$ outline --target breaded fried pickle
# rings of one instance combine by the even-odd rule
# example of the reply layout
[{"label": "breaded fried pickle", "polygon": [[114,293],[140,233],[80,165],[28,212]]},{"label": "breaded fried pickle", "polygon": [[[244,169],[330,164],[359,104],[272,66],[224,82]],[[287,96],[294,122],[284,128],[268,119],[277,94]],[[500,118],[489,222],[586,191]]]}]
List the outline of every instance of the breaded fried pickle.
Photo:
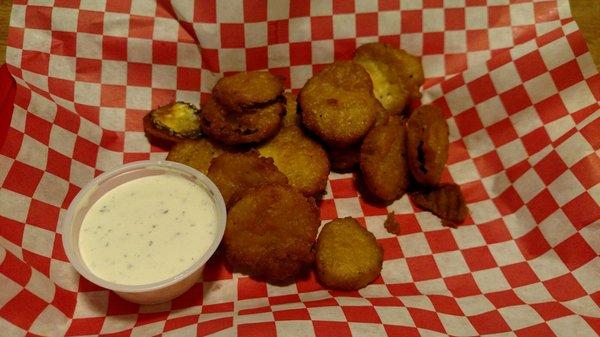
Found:
[{"label": "breaded fried pickle", "polygon": [[266,104],[273,101],[279,97],[283,91],[283,83],[278,77],[268,72],[263,72],[256,71],[252,72],[242,72],[234,75],[221,78],[215,85],[212,92],[215,100],[225,108],[234,112],[243,113],[245,109],[252,109]]},{"label": "breaded fried pickle", "polygon": [[311,78],[302,89],[299,96],[299,103],[301,107],[303,125],[331,147],[343,148],[358,143],[366,134],[373,125],[377,117],[377,107],[379,103],[372,93],[373,89],[371,79],[362,66],[350,61],[339,61],[325,67],[322,71]]},{"label": "breaded fried pickle", "polygon": [[260,142],[275,135],[280,127],[283,109],[283,103],[276,102],[261,108],[256,109],[246,113],[240,114],[228,111],[217,103],[214,99],[210,99],[204,104],[201,116],[201,127],[203,132],[211,138],[229,145],[243,144]]},{"label": "breaded fried pickle", "polygon": [[448,126],[439,108],[432,105],[424,105],[413,111],[407,122],[407,157],[410,170],[413,177],[418,183],[426,185],[435,185],[439,182],[443,169],[448,157],[449,139],[448,140],[449,132]]},{"label": "breaded fried pickle", "polygon": [[277,284],[291,282],[314,262],[314,253],[313,246],[320,223],[318,209],[312,199],[304,197],[301,193],[288,185],[268,185],[251,190],[229,210],[223,242],[227,261],[235,270],[266,281]]},{"label": "breaded fried pickle", "polygon": [[304,134],[298,127],[292,126],[282,129],[275,137],[257,149],[262,156],[273,158],[275,166],[287,177],[290,185],[298,189],[306,196],[316,196],[324,191],[330,170],[327,155],[321,145],[317,143]]},{"label": "breaded fried pickle", "polygon": [[271,158],[260,157],[257,151],[251,151],[244,153],[230,153],[226,152],[213,159],[208,170],[207,176],[216,184],[224,199],[226,206],[229,207],[251,188],[271,184],[287,184],[288,180],[284,174],[280,172],[274,164]]},{"label": "breaded fried pickle", "polygon": [[379,275],[382,267],[383,251],[372,234],[363,227],[354,219],[350,217],[337,219],[324,225],[318,237],[316,248],[316,261],[317,275],[322,284],[330,288],[346,290],[353,290],[363,288]]},{"label": "breaded fried pickle", "polygon": [[403,50],[395,48],[389,45],[380,43],[369,43],[363,45],[356,50],[354,57],[354,61],[362,65],[368,72],[373,82],[374,90],[375,95],[387,110],[394,114],[400,114],[405,105],[410,98],[417,98],[421,97],[419,90],[424,81],[424,75],[420,60],[416,57],[407,53]]},{"label": "breaded fried pickle", "polygon": [[358,48],[355,53],[353,60],[365,68],[373,81],[374,95],[379,100],[386,110],[393,114],[400,114],[404,108],[410,95],[408,87],[408,79],[402,68],[402,64],[399,59],[395,56],[397,50],[388,45],[377,43],[368,43]]},{"label": "breaded fried pickle", "polygon": [[170,150],[166,159],[172,161],[181,163],[189,166],[207,175],[211,160],[226,151],[222,146],[205,138],[196,140],[185,140],[174,145]]},{"label": "breaded fried pickle", "polygon": [[199,113],[197,108],[190,104],[182,102],[175,102],[151,111],[151,117],[153,122],[157,127],[168,131],[176,136],[194,138],[199,135],[200,128],[200,124],[198,116]]},{"label": "breaded fried pickle", "polygon": [[407,88],[409,89],[410,95],[413,98],[420,98],[421,94],[419,90],[420,86],[424,83],[424,74],[421,62],[419,58],[406,52],[403,50],[398,50],[397,57],[402,64],[404,72],[408,80],[408,84]]},{"label": "breaded fried pickle", "polygon": [[151,143],[163,146],[168,146],[186,139],[194,139],[200,136],[200,125],[199,112],[197,108],[190,104],[182,102],[175,102],[170,104],[160,107],[152,111],[144,117],[143,122],[145,133]]},{"label": "breaded fried pickle", "polygon": [[285,101],[285,114],[282,121],[282,127],[293,126],[301,127],[302,123],[301,116],[298,112],[298,108],[296,96],[295,94],[288,92],[283,94]]},{"label": "breaded fried pickle", "polygon": [[378,126],[372,129],[362,143],[360,155],[360,165],[362,176],[369,191],[375,196],[383,201],[390,202],[401,197],[405,192],[408,186],[408,169],[405,157],[405,146],[406,132],[404,127],[398,117],[393,117],[387,124]]},{"label": "breaded fried pickle", "polygon": [[410,194],[411,198],[416,205],[425,210],[430,211],[437,216],[442,219],[444,224],[453,227],[463,222],[468,214],[466,203],[461,191],[460,186],[450,183],[446,183],[431,188],[415,191]]}]

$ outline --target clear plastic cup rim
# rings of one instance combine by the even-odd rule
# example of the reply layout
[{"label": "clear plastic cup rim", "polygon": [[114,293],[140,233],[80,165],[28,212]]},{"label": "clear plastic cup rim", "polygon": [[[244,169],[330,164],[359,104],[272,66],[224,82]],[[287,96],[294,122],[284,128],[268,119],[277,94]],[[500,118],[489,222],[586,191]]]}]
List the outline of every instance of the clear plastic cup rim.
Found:
[{"label": "clear plastic cup rim", "polygon": [[[114,291],[129,293],[137,293],[153,291],[165,288],[185,279],[193,273],[204,266],[217,249],[224,235],[226,219],[226,212],[224,200],[216,185],[204,174],[188,166],[175,162],[163,160],[144,160],[126,164],[112,170],[100,174],[82,188],[72,201],[63,220],[63,232],[62,241],[65,252],[72,266],[85,278],[95,284]],[[212,198],[215,205],[217,228],[214,239],[211,245],[200,258],[185,270],[174,276],[161,281],[138,285],[128,285],[111,282],[96,276],[87,266],[81,257],[80,253],[75,250],[74,242],[80,238],[74,232],[74,217],[80,209],[83,203],[87,202],[86,198],[99,186],[107,181],[125,173],[137,170],[152,169],[162,169],[167,173],[171,171],[193,179],[198,184],[200,188],[204,187]]]}]

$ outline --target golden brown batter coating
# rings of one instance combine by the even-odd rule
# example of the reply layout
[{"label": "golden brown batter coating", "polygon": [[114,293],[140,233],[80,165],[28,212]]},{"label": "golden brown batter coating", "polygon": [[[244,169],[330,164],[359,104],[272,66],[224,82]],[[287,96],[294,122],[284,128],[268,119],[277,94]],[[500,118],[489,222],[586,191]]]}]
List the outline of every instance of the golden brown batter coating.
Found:
[{"label": "golden brown batter coating", "polygon": [[232,145],[253,143],[257,143],[267,139],[273,136],[278,132],[281,122],[283,110],[283,104],[278,102],[241,114],[228,111],[213,99],[210,99],[204,104],[200,120],[202,131],[209,137],[225,144]]},{"label": "golden brown batter coating", "polygon": [[301,107],[303,125],[331,147],[343,148],[360,142],[376,121],[378,113],[378,100],[373,96],[371,79],[363,67],[351,61],[339,61],[325,67],[322,71],[311,78],[302,89],[299,96],[299,103]]},{"label": "golden brown batter coating", "polygon": [[208,174],[208,169],[213,158],[215,158],[227,150],[223,146],[205,138],[196,140],[184,140],[174,145],[170,150],[166,159],[170,161],[178,162],[189,166],[205,174]]},{"label": "golden brown batter coating", "polygon": [[376,240],[374,236],[351,217],[337,219],[324,225],[318,237],[316,249],[316,259],[317,275],[322,284],[329,288],[348,290],[356,290],[364,287],[372,281],[380,274],[383,260],[383,250]]},{"label": "golden brown batter coating", "polygon": [[298,127],[292,126],[282,129],[275,137],[257,149],[262,156],[273,158],[275,166],[287,177],[290,185],[298,189],[306,196],[316,196],[322,193],[325,189],[330,170],[328,157],[322,146],[304,134]]},{"label": "golden brown batter coating", "polygon": [[224,199],[225,203],[228,208],[251,188],[271,184],[288,184],[287,177],[277,169],[272,159],[259,156],[258,152],[254,151],[249,151],[244,153],[230,153],[226,152],[213,159],[208,170],[207,176],[216,184]]},{"label": "golden brown batter coating", "polygon": [[449,140],[449,130],[446,121],[438,107],[431,105],[424,105],[413,111],[407,122],[407,153],[408,162],[411,174],[418,183],[426,185],[436,185],[439,181],[445,164],[448,158]]},{"label": "golden brown batter coating", "polygon": [[399,117],[390,118],[390,123],[373,128],[366,137],[361,147],[360,158],[360,165],[362,176],[369,191],[376,197],[386,202],[390,202],[401,197],[405,192],[408,187],[408,169],[405,157],[406,147],[406,131]]},{"label": "golden brown batter coating", "polygon": [[420,98],[422,96],[419,90],[420,86],[424,84],[424,74],[422,65],[421,60],[417,57],[413,55],[409,54],[403,50],[399,50],[398,58],[403,65],[404,73],[407,77],[408,85],[407,87],[409,90],[411,98],[416,99]]},{"label": "golden brown batter coating", "polygon": [[320,223],[318,210],[312,198],[307,198],[289,185],[268,185],[251,190],[229,210],[223,242],[227,261],[233,269],[268,282],[277,284],[291,282],[314,262],[314,251],[313,247]]},{"label": "golden brown batter coating", "polygon": [[247,109],[255,108],[258,106],[262,106],[277,99],[283,93],[283,84],[280,78],[268,72],[252,71],[254,72],[242,72],[234,75],[221,78],[215,85],[212,91],[214,99],[221,105],[227,109],[239,113],[245,113]]}]

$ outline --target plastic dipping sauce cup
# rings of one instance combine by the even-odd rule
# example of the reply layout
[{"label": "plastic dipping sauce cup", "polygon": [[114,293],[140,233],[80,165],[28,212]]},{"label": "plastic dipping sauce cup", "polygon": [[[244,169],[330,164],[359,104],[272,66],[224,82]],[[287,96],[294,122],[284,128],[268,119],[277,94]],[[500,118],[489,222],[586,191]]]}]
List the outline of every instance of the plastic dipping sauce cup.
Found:
[{"label": "plastic dipping sauce cup", "polygon": [[215,252],[223,237],[226,221],[225,203],[215,184],[199,171],[178,163],[167,161],[138,161],[101,174],[84,187],[73,200],[63,221],[63,243],[66,254],[72,265],[83,277],[100,286],[114,291],[125,300],[141,304],[154,304],[168,301],[182,294],[200,279],[206,262]]}]

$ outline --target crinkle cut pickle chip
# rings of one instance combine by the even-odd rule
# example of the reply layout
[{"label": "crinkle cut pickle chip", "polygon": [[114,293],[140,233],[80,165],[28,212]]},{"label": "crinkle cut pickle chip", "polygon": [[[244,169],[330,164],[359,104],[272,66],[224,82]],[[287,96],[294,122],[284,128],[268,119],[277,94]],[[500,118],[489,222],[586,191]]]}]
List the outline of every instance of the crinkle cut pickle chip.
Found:
[{"label": "crinkle cut pickle chip", "polygon": [[468,209],[460,188],[457,184],[449,183],[444,183],[437,186],[421,189],[411,192],[411,197],[414,203],[422,209],[430,211],[441,219],[444,225],[452,227],[464,222],[468,214]]}]

